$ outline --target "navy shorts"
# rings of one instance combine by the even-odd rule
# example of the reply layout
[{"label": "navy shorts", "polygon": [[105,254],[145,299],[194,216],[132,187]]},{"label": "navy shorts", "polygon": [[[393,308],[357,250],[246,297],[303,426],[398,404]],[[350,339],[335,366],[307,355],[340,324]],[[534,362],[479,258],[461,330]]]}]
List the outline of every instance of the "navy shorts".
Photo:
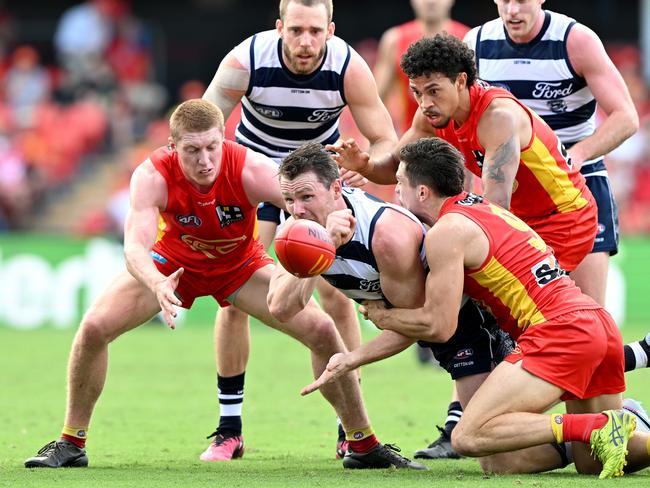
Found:
[{"label": "navy shorts", "polygon": [[515,343],[509,336],[499,328],[493,316],[483,310],[470,299],[459,311],[457,330],[447,343],[441,344],[419,341],[419,346],[431,348],[435,358],[454,380],[464,377],[484,373],[488,373],[514,349]]},{"label": "navy shorts", "polygon": [[618,210],[612,191],[603,158],[593,163],[586,165],[581,168],[581,172],[585,178],[587,186],[593,195],[597,205],[598,215],[598,228],[593,247],[591,253],[602,252],[607,252],[612,256],[618,253],[619,237]]},{"label": "navy shorts", "polygon": [[271,203],[267,202],[262,202],[264,203],[259,204],[257,211],[257,216],[258,220],[262,221],[266,221],[273,222],[279,225],[285,221],[290,215],[289,213],[284,210],[279,208]]}]

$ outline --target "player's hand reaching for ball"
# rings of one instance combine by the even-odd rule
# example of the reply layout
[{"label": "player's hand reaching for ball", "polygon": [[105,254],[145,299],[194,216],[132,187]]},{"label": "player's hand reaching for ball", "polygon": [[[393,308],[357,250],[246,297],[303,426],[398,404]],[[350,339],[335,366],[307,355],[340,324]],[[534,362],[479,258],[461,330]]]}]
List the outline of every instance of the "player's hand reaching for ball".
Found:
[{"label": "player's hand reaching for ball", "polygon": [[315,391],[324,385],[336,379],[340,376],[354,369],[348,360],[349,353],[335,353],[330,359],[320,377],[310,384],[306,386],[301,390],[300,394],[304,396]]},{"label": "player's hand reaching for ball", "polygon": [[182,304],[181,300],[175,295],[175,291],[178,285],[180,279],[185,269],[181,267],[171,274],[162,280],[156,283],[155,288],[155,293],[163,314],[163,318],[165,322],[171,329],[175,329],[174,319],[177,315],[176,306],[181,306]]},{"label": "player's hand reaching for ball", "polygon": [[340,167],[339,172],[343,184],[349,187],[359,188],[362,187],[368,183],[368,179],[363,176],[359,173]]},{"label": "player's hand reaching for ball", "polygon": [[370,169],[370,154],[361,150],[354,139],[349,139],[345,140],[338,140],[334,145],[326,145],[326,149],[336,153],[332,156],[338,165],[348,170],[354,171],[362,175],[366,174]]},{"label": "player's hand reaching for ball", "polygon": [[353,236],[356,225],[356,221],[350,209],[344,209],[340,210],[336,210],[328,215],[326,223],[326,228],[336,248],[337,248],[349,241]]}]

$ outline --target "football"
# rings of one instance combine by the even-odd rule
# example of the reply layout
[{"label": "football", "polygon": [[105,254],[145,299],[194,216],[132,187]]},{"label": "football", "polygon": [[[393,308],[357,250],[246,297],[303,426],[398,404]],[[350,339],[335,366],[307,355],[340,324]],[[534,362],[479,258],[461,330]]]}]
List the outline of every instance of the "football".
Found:
[{"label": "football", "polygon": [[275,249],[278,259],[284,268],[295,276],[302,278],[307,278],[319,275],[327,270],[335,259],[335,247],[326,229],[318,223],[310,220],[299,219],[282,226],[275,238]]}]

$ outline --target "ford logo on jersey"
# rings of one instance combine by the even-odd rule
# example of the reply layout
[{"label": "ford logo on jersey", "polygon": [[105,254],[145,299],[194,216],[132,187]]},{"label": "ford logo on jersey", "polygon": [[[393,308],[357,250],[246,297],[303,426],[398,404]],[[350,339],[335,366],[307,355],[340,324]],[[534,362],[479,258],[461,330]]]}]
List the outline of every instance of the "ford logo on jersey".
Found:
[{"label": "ford logo on jersey", "polygon": [[326,122],[335,118],[339,115],[343,108],[336,108],[334,109],[317,109],[312,112],[312,115],[307,118],[307,122]]}]

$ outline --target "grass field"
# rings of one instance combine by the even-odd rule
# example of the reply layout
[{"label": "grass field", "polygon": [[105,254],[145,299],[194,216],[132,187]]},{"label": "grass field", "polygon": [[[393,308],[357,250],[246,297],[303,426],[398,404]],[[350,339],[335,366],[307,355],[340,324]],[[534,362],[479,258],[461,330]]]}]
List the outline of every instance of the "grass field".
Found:
[{"label": "grass field", "polygon": [[[99,487],[290,486],[328,486],[543,487],[610,485],[625,487],[650,486],[650,469],[618,480],[599,482],[594,478],[577,476],[571,468],[541,475],[483,476],[475,460],[428,462],[429,472],[410,472],[391,470],[348,472],[334,458],[335,416],[318,394],[301,399],[297,391],[310,380],[307,350],[282,334],[255,325],[253,333],[253,347],[247,375],[244,411],[245,458],[229,463],[205,464],[197,458],[208,442],[204,437],[212,431],[218,418],[210,328],[189,325],[172,332],[157,325],[148,325],[128,334],[112,345],[108,380],[91,425],[88,445],[90,469],[44,470],[25,470],[22,461],[59,434],[64,413],[66,360],[73,332],[50,330],[20,332],[0,328],[0,487]],[[451,385],[445,373],[418,365],[411,350],[399,356],[363,369],[363,386],[367,407],[380,440],[400,445],[407,457],[433,439],[434,423],[443,421]],[[650,405],[649,369],[627,374],[630,395]],[[627,341],[641,337],[646,326],[624,328]]]}]

